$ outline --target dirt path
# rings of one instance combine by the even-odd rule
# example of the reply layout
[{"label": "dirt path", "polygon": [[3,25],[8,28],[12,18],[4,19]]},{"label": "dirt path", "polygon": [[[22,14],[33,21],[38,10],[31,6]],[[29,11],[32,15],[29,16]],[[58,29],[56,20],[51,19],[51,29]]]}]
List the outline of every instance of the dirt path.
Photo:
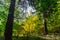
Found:
[{"label": "dirt path", "polygon": [[60,36],[58,35],[43,35],[38,37],[46,39],[51,40],[60,40]]}]

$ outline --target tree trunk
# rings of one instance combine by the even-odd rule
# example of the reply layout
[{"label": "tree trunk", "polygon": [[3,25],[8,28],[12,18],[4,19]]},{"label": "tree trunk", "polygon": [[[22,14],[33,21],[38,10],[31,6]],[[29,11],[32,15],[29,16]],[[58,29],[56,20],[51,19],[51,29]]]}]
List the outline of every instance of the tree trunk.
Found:
[{"label": "tree trunk", "polygon": [[15,1],[17,0],[11,0],[10,9],[9,7],[9,12],[6,25],[5,30],[4,36],[5,36],[4,40],[12,40],[12,33],[13,25],[14,15],[15,5]]},{"label": "tree trunk", "polygon": [[45,11],[43,15],[44,17],[44,34],[47,35],[48,34],[47,23],[47,19],[46,21],[47,15],[47,11]]}]

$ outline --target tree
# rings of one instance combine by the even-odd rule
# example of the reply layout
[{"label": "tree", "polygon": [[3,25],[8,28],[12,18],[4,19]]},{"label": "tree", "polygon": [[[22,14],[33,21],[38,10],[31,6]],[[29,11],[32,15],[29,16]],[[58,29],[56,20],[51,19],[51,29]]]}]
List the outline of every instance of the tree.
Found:
[{"label": "tree", "polygon": [[9,7],[9,12],[6,25],[5,30],[5,40],[12,40],[12,33],[13,25],[14,15],[15,5],[15,1],[17,0],[11,0],[10,9]]},{"label": "tree", "polygon": [[48,16],[50,16],[52,14],[53,10],[53,8],[57,7],[56,6],[57,0],[28,0],[30,4],[30,5],[34,6],[38,13],[39,19],[40,21],[40,14],[43,13],[44,23],[44,34],[48,34],[47,23]]},{"label": "tree", "polygon": [[[57,0],[41,0],[41,3],[42,11],[44,19],[44,28],[45,32],[44,30],[45,34],[48,34],[47,23],[48,23],[47,19],[50,18],[50,17],[53,13],[54,9],[53,8],[56,8]],[[55,10],[56,10],[57,9],[55,9]]]},{"label": "tree", "polygon": [[[43,34],[48,34],[47,25],[47,20],[46,22],[47,13],[46,15],[47,11],[45,7],[47,7],[46,4],[46,2],[48,1],[44,0],[34,0],[36,1],[32,0],[27,0],[31,3],[30,4],[34,6],[38,13],[39,19],[40,21],[40,17],[41,11],[43,11],[42,14],[43,12],[44,24],[44,31],[45,33]],[[43,10],[41,10],[42,7]],[[44,2],[45,4],[43,4]],[[43,2],[43,3],[42,4],[42,2]],[[42,6],[43,5],[45,6]],[[45,10],[45,11],[44,12],[44,10]]]}]

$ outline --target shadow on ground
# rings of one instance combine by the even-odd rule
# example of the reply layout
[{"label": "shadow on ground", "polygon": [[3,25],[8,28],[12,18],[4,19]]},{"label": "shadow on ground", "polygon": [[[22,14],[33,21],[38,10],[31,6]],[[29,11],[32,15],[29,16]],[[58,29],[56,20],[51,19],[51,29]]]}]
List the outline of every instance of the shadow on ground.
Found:
[{"label": "shadow on ground", "polygon": [[42,38],[36,37],[13,37],[13,40],[47,40]]}]

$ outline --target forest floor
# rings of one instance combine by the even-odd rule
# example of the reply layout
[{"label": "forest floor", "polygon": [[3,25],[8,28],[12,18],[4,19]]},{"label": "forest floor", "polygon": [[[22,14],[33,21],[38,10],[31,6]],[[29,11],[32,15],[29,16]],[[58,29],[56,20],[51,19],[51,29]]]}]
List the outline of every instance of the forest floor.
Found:
[{"label": "forest floor", "polygon": [[38,37],[43,38],[49,40],[60,40],[60,36],[58,35],[42,35]]}]

